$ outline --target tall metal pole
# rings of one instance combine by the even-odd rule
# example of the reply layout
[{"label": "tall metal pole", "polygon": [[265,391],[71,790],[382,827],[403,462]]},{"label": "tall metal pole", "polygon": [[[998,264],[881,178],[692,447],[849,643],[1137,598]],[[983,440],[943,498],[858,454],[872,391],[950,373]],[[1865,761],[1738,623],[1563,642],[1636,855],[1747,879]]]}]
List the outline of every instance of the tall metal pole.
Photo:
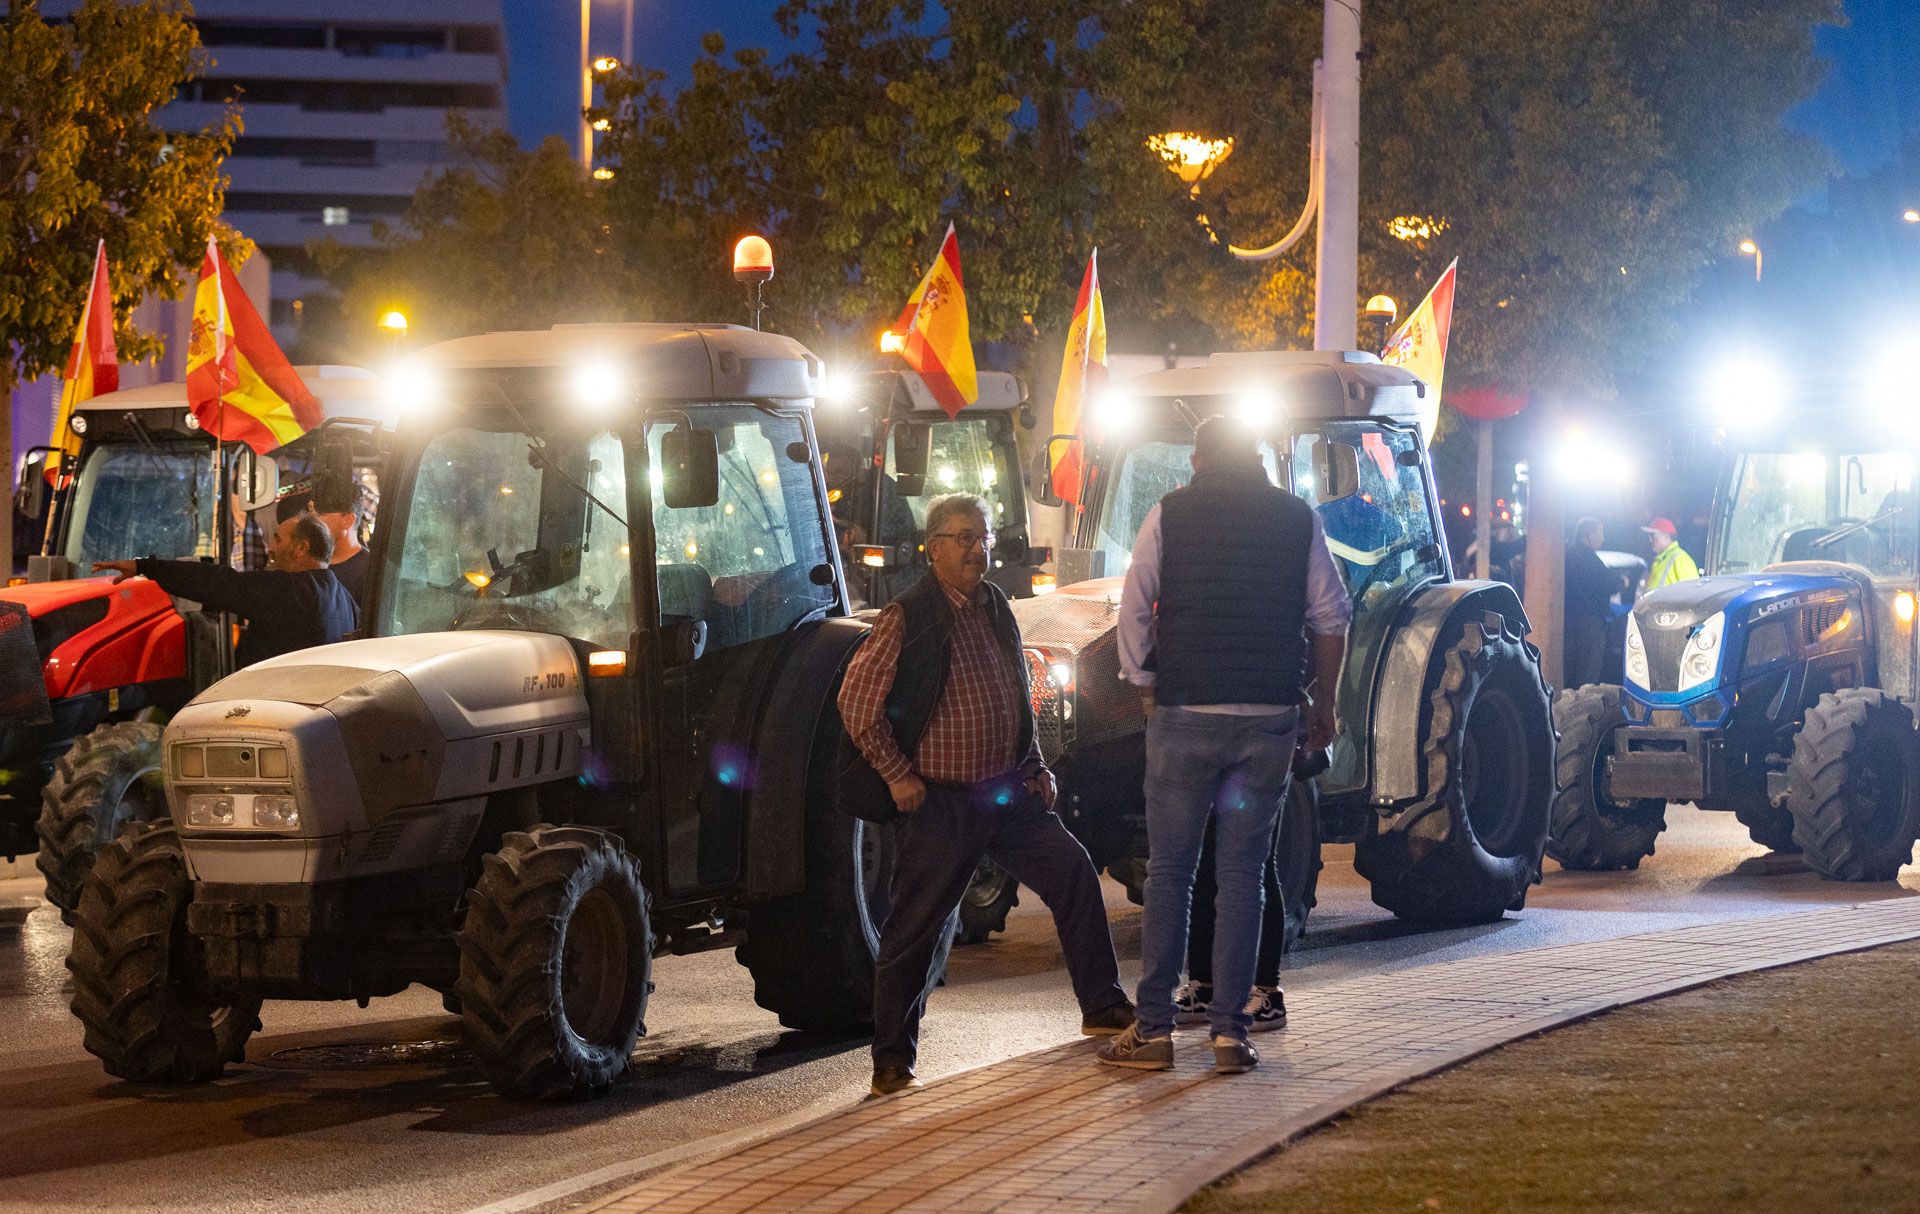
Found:
[{"label": "tall metal pole", "polygon": [[1493,421],[1480,420],[1475,423],[1477,431],[1477,453],[1475,519],[1475,532],[1477,551],[1474,577],[1485,580],[1490,577],[1493,498]]},{"label": "tall metal pole", "polygon": [[634,45],[633,41],[634,19],[634,0],[626,0],[625,4],[623,22],[623,54],[622,63],[630,68],[634,60]]},{"label": "tall metal pole", "polygon": [[1320,350],[1351,350],[1357,346],[1357,288],[1361,17],[1362,0],[1324,0],[1322,86],[1324,143],[1318,168],[1322,175],[1318,219],[1315,318],[1315,349]]},{"label": "tall metal pole", "polygon": [[590,28],[592,0],[580,0],[580,52],[579,56],[580,92],[578,127],[580,153],[583,169],[591,172],[593,155],[592,131],[586,112],[591,106],[593,92],[590,47]]}]

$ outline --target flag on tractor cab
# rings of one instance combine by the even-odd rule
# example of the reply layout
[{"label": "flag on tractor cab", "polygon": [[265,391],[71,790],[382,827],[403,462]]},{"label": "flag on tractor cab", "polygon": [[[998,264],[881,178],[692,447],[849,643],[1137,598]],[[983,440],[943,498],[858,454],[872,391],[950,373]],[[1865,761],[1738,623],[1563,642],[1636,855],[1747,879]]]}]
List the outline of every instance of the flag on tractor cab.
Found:
[{"label": "flag on tractor cab", "polygon": [[[1081,436],[1082,418],[1087,400],[1108,381],[1107,333],[1097,271],[1097,248],[1089,258],[1069,328],[1061,372],[1054,404],[1053,433]],[[1078,505],[1083,464],[1081,442],[1067,443],[1053,471],[1053,491],[1066,502]]]},{"label": "flag on tractor cab", "polygon": [[321,405],[296,374],[241,287],[236,276],[210,237],[195,296],[188,347],[187,378],[189,405],[204,430],[222,441],[242,441],[258,453],[268,453],[316,427],[322,419]]},{"label": "flag on tractor cab", "polygon": [[903,337],[902,355],[907,365],[921,376],[933,396],[950,418],[978,398],[976,367],[972,352],[955,227],[950,224],[937,257],[909,299],[892,330]]},{"label": "flag on tractor cab", "polygon": [[1416,375],[1432,388],[1432,400],[1423,403],[1436,410],[1441,394],[1455,288],[1457,257],[1448,267],[1427,296],[1393,335],[1380,356],[1385,363],[1401,366]]},{"label": "flag on tractor cab", "polygon": [[118,389],[117,347],[114,335],[114,315],[104,240],[97,245],[95,265],[88,293],[76,330],[72,350],[64,372],[62,389],[57,401],[49,445],[56,449],[48,458],[46,472],[50,479],[57,473],[62,457],[78,454],[79,438],[71,431],[70,419],[78,403]]}]

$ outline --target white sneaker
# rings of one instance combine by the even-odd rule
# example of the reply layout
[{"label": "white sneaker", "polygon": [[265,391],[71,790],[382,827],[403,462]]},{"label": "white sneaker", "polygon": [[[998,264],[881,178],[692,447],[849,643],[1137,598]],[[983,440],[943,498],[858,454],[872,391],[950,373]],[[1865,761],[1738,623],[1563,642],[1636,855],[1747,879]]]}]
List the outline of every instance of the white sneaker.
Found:
[{"label": "white sneaker", "polygon": [[1181,986],[1175,996],[1175,1024],[1185,1024],[1204,1023],[1208,1021],[1212,991],[1211,984],[1188,981]]},{"label": "white sneaker", "polygon": [[1283,991],[1276,987],[1271,988],[1254,986],[1243,1011],[1251,1018],[1250,1032],[1270,1031],[1284,1027],[1288,1023]]}]

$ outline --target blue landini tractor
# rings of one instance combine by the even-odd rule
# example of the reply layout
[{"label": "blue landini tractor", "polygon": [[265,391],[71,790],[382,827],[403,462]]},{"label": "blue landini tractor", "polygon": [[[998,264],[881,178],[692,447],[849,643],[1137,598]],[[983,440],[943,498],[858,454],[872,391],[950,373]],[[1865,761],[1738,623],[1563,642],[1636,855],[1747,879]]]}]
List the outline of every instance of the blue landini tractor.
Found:
[{"label": "blue landini tractor", "polygon": [[1869,432],[1823,417],[1802,419],[1790,441],[1774,435],[1737,445],[1716,498],[1706,577],[1656,590],[1635,605],[1627,630],[1624,686],[1593,685],[1562,692],[1554,707],[1559,743],[1549,854],[1570,870],[1634,869],[1654,848],[1669,801],[1734,812],[1758,843],[1780,852],[1799,852],[1811,868],[1832,880],[1890,880],[1909,859],[1920,828],[1920,739],[1915,726],[1915,596],[1920,547],[1913,446],[1880,430]]}]

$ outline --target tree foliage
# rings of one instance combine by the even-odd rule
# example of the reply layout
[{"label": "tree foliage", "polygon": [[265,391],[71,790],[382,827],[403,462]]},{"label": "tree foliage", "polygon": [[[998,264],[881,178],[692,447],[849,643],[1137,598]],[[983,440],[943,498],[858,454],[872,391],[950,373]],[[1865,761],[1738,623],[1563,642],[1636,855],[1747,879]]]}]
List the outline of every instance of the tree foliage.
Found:
[{"label": "tree foliage", "polygon": [[[779,259],[768,323],[828,348],[868,350],[927,264],[949,219],[958,221],[975,340],[1006,343],[996,361],[1046,367],[1034,344],[1059,340],[1087,252],[1099,244],[1110,319],[1120,348],[1300,345],[1311,332],[1312,241],[1271,263],[1236,263],[1195,221],[1197,208],[1233,243],[1263,244],[1292,222],[1306,198],[1313,62],[1320,49],[1320,5],[1286,0],[976,0],[934,8],[919,0],[785,0],[777,18],[799,51],[779,59],[709,38],[687,86],[675,92],[659,72],[627,71],[606,89],[602,154],[618,175],[579,195],[533,165],[549,154],[494,147],[495,177],[482,183],[456,172],[428,187],[381,260],[385,290],[416,289],[452,320],[478,308],[472,297],[553,272],[492,222],[497,213],[543,214],[606,265],[587,290],[619,281],[604,316],[687,319],[741,315],[723,260],[732,240],[750,229],[770,236]],[[1820,179],[1820,149],[1781,126],[1782,114],[1815,87],[1812,28],[1840,18],[1838,0],[1373,0],[1366,6],[1360,288],[1414,302],[1454,256],[1462,262],[1451,380],[1602,394],[1673,332],[1698,271]],[[1144,146],[1147,136],[1171,128],[1232,135],[1236,148],[1194,201]],[[520,324],[578,314],[585,297],[528,288],[512,307]],[[444,267],[456,249],[499,266],[475,277]],[[1397,238],[1395,219],[1427,220],[1426,236]]]},{"label": "tree foliage", "polygon": [[[126,318],[147,291],[177,298],[183,286],[182,267],[197,267],[201,250],[221,211],[226,183],[220,167],[240,126],[236,113],[198,133],[165,132],[154,123],[154,114],[203,69],[203,53],[185,0],[132,4],[111,0],[86,0],[67,22],[48,22],[32,0],[13,0],[0,16],[0,327],[9,345],[4,388],[63,367],[90,282],[98,240],[107,241],[121,358],[132,362],[158,352],[161,338],[133,330]],[[222,240],[237,254],[251,251],[228,230]]]}]

